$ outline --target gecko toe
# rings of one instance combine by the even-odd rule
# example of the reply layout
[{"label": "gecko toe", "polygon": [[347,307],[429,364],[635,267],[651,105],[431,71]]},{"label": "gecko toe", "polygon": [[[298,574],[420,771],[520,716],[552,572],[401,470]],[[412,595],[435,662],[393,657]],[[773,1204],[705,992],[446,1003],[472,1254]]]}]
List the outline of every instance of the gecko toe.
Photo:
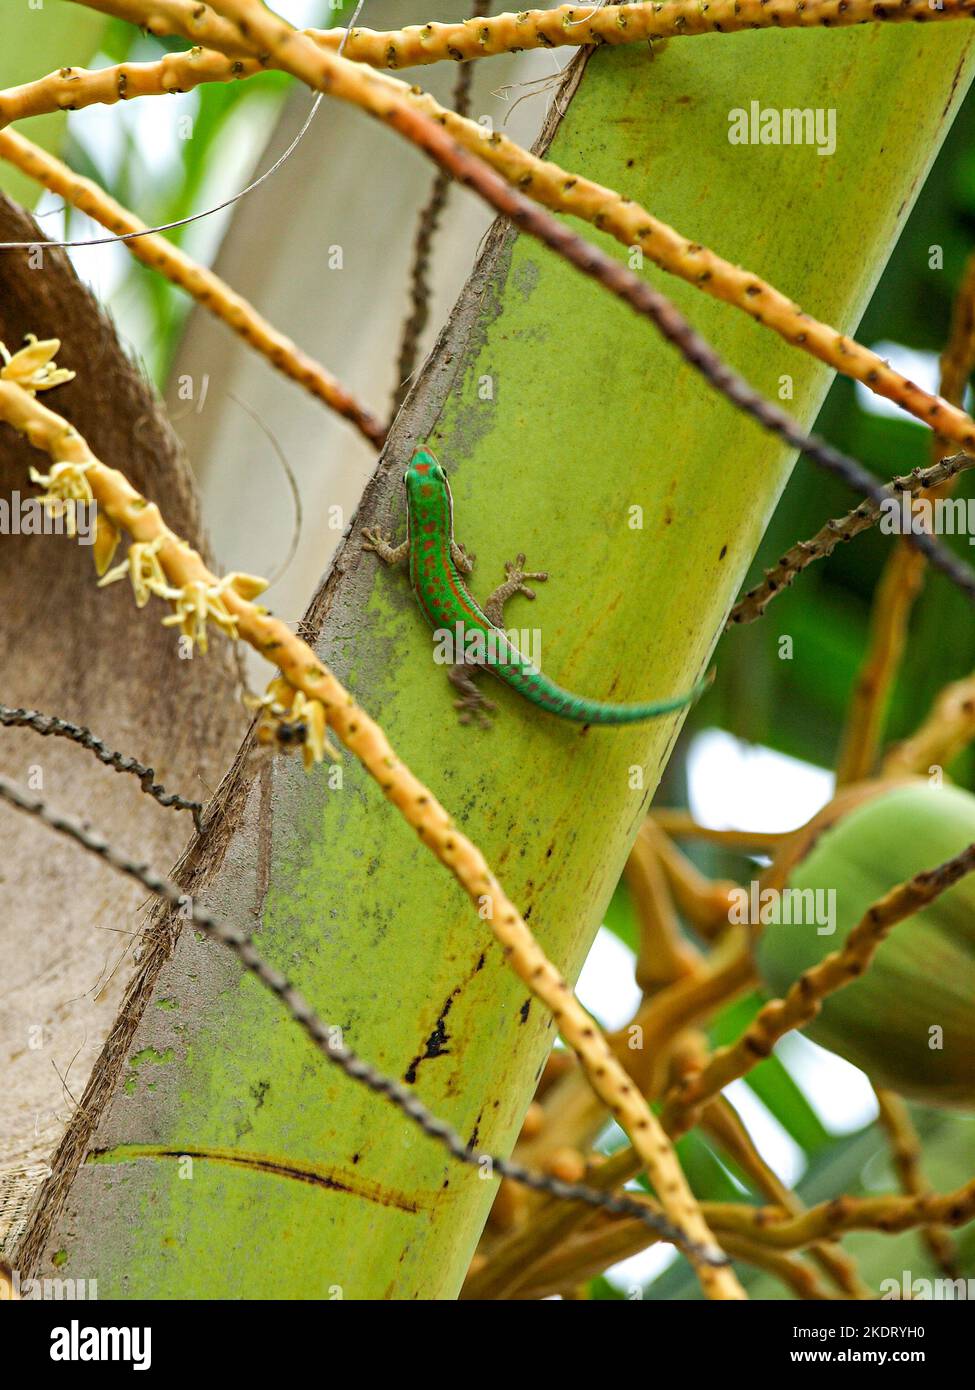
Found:
[{"label": "gecko toe", "polygon": [[457,710],[459,722],[465,726],[475,724],[483,728],[490,729],[492,725],[491,712],[497,708],[493,702],[477,695],[469,697],[463,697],[453,702]]}]

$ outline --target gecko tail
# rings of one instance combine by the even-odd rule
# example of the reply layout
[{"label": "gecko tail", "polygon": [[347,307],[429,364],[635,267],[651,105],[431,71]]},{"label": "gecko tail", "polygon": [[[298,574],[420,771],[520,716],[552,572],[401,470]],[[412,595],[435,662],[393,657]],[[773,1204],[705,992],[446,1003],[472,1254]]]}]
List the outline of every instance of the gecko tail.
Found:
[{"label": "gecko tail", "polygon": [[579,721],[596,724],[619,724],[643,722],[686,708],[695,703],[714,682],[716,672],[713,668],[686,693],[658,701],[629,704],[616,704],[593,701],[581,701],[583,707],[589,706],[590,714]]},{"label": "gecko tail", "polygon": [[618,725],[648,721],[685,708],[696,702],[714,681],[715,673],[714,668],[688,692],[658,701],[622,704],[592,700],[572,694],[542,676],[531,682],[531,698],[542,708],[559,717],[573,722],[597,725]]}]

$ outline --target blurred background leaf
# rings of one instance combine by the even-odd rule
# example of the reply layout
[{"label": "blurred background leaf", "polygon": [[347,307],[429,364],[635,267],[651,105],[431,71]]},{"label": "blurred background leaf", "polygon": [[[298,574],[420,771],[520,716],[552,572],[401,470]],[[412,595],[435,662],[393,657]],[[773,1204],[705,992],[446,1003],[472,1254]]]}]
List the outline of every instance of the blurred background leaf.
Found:
[{"label": "blurred background leaf", "polygon": [[[76,5],[61,4],[32,8],[28,4],[14,5],[6,3],[3,16],[3,43],[0,47],[0,88],[16,85],[69,63],[78,66],[86,65],[98,47],[100,36],[108,26],[102,16]],[[60,153],[66,127],[66,117],[62,114],[51,114],[31,120],[23,129],[33,140],[51,152]],[[0,161],[0,189],[17,201],[31,208],[38,198],[36,185]]]},{"label": "blurred background leaf", "polygon": [[[716,696],[697,716],[699,723],[715,722],[735,734],[820,765],[832,767],[847,702],[866,646],[871,597],[892,539],[874,530],[809,569],[788,592],[777,598],[761,623],[729,633],[719,648]],[[859,340],[897,363],[909,352],[908,371],[932,389],[937,389],[937,358],[947,337],[953,299],[966,259],[975,246],[975,102],[969,95],[949,133],[856,334]],[[888,734],[899,738],[922,719],[939,687],[975,667],[975,629],[967,600],[941,576],[929,577],[913,618],[910,644],[892,705]],[[865,409],[866,393],[843,377],[835,381],[818,419],[817,430],[885,479],[931,463],[930,433],[898,411],[879,413],[874,397]],[[748,580],[751,584],[796,540],[810,536],[827,518],[842,515],[860,499],[801,460],[772,520]],[[782,634],[793,637],[793,659],[779,659],[778,642]],[[970,561],[972,552],[965,536],[947,541]],[[958,496],[975,496],[971,475],[962,478]],[[959,780],[970,785],[971,762],[954,769]],[[944,269],[931,268],[940,248]]]}]

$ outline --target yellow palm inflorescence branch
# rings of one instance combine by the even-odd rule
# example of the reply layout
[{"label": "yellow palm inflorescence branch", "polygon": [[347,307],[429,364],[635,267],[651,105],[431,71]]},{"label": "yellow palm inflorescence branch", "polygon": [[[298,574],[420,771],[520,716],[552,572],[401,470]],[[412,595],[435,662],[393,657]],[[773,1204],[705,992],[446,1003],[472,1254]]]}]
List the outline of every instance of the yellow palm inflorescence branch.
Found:
[{"label": "yellow palm inflorescence branch", "polygon": [[[899,1177],[902,1190],[906,1195],[921,1198],[932,1196],[933,1190],[923,1171],[920,1139],[912,1123],[908,1107],[900,1096],[878,1086],[875,1090],[879,1109],[879,1121],[887,1136],[895,1169]],[[949,1278],[957,1278],[959,1273],[957,1256],[953,1242],[946,1228],[938,1223],[922,1227],[922,1237],[933,1259]]]},{"label": "yellow palm inflorescence branch", "polygon": [[773,1248],[796,1249],[847,1231],[876,1230],[891,1234],[933,1223],[959,1227],[975,1217],[975,1179],[953,1192],[906,1197],[897,1195],[859,1198],[845,1196],[821,1203],[798,1215],[787,1215],[778,1208],[755,1208],[736,1203],[706,1204],[707,1213],[716,1230],[740,1233]]},{"label": "yellow palm inflorescence branch", "polygon": [[[382,445],[386,428],[334,376],[269,323],[248,301],[229,287],[218,275],[196,261],[161,235],[149,231],[145,224],[91,180],[74,173],[68,166],[16,132],[0,128],[0,156],[115,234],[126,237],[125,246],[136,259],[164,276],[216,316],[274,366],[355,426],[374,448]],[[0,97],[0,127],[5,108]]]},{"label": "yellow palm inflorescence branch", "polygon": [[[349,30],[343,53],[350,59],[377,68],[405,68],[448,60],[463,61],[539,48],[618,46],[676,37],[718,33],[726,34],[765,28],[838,28],[870,23],[934,22],[970,17],[975,13],[975,0],[943,0],[935,7],[927,0],[900,0],[895,4],[877,4],[875,0],[687,0],[666,0],[662,3],[636,3],[604,6],[569,5],[471,18],[456,22],[406,26],[396,31],[376,31],[360,27]],[[92,8],[128,18],[144,12],[149,32],[165,33],[171,21],[171,0],[142,5],[124,0],[77,0]],[[307,30],[303,33],[324,48],[337,50],[348,32],[343,29]],[[233,50],[245,55],[246,48],[235,35],[229,40]],[[202,36],[202,24],[195,32]]]},{"label": "yellow palm inflorescence branch", "polygon": [[[460,61],[531,49],[571,46],[625,45],[700,34],[741,32],[764,28],[831,28],[882,22],[904,23],[971,17],[975,9],[974,0],[943,0],[943,7],[932,8],[929,0],[898,0],[898,4],[878,5],[875,0],[707,0],[666,0],[662,3],[638,3],[604,6],[566,5],[454,22],[407,26],[398,31],[376,32],[360,28],[352,29],[344,51],[349,58],[380,68],[410,67],[448,59]],[[344,30],[310,31],[313,38],[322,46],[338,47]]]},{"label": "yellow palm inflorescence branch", "polygon": [[[343,96],[393,124],[382,93],[399,108],[431,117],[465,150],[479,157],[515,188],[544,207],[576,217],[613,236],[622,246],[638,249],[657,266],[742,311],[789,343],[893,402],[952,442],[975,448],[975,422],[958,404],[926,391],[860,343],[810,315],[774,286],[691,239],[616,191],[529,153],[512,140],[442,106],[426,93],[382,72],[365,73],[342,60]],[[263,63],[196,49],[149,64],[128,64],[95,72],[68,67],[34,83],[0,93],[0,126],[29,115],[182,90],[210,81],[229,81],[276,66],[271,53]],[[183,9],[183,0],[166,0],[165,26],[185,35],[205,33],[208,43],[221,36],[233,53],[240,53],[240,39],[232,40],[214,15],[207,30],[198,15],[191,24]],[[128,0],[102,0],[98,8],[129,18],[140,8]],[[90,198],[87,210],[100,221],[97,198]],[[305,63],[306,80],[317,85]]]},{"label": "yellow palm inflorescence branch", "polygon": [[929,774],[936,769],[943,770],[975,737],[975,676],[969,675],[958,681],[951,683],[940,691],[927,718],[912,735],[892,748],[883,762],[882,772],[885,777],[894,778],[912,774]]},{"label": "yellow palm inflorescence branch", "polygon": [[[849,1231],[874,1231],[893,1234],[921,1227],[934,1220],[957,1228],[975,1217],[975,1180],[950,1193],[903,1196],[889,1195],[859,1198],[845,1196],[821,1203],[801,1212],[791,1213],[776,1205],[757,1207],[737,1202],[703,1202],[702,1209],[730,1255],[769,1269],[793,1285],[800,1297],[824,1298],[824,1291],[807,1266],[782,1267],[777,1261],[764,1261],[760,1253],[800,1251]],[[632,1217],[600,1216],[587,1230],[551,1248],[533,1264],[528,1278],[518,1290],[518,1298],[539,1298],[556,1291],[570,1278],[594,1277],[610,1263],[628,1259],[655,1242],[646,1225]]]}]

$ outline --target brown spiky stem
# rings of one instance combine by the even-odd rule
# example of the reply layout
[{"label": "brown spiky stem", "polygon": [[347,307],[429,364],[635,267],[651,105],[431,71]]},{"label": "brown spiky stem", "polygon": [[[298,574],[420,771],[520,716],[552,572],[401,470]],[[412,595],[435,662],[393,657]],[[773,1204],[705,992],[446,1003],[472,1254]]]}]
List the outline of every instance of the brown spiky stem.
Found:
[{"label": "brown spiky stem", "polygon": [[155,781],[155,770],[135,758],[111,749],[90,729],[58,717],[22,707],[12,708],[0,704],[0,726],[7,728],[27,728],[44,737],[61,737],[80,745],[93,754],[100,762],[118,772],[132,774],[139,781],[142,791],[151,796],[162,808],[191,811],[197,831],[201,831],[203,807],[201,803],[167,791],[165,787]]},{"label": "brown spiky stem", "polygon": [[[901,541],[887,560],[873,600],[868,648],[854,684],[837,766],[837,781],[840,786],[860,780],[872,773],[881,741],[889,703],[906,647],[911,614],[924,583],[925,567],[923,556]],[[975,368],[975,253],[968,259],[954,303],[949,337],[941,357],[939,387],[942,398],[961,406],[969,378]],[[953,477],[937,485],[928,494],[933,500],[947,496],[955,486]],[[931,443],[935,457],[946,450],[937,434]]]},{"label": "brown spiky stem", "polygon": [[[840,543],[844,543],[877,524],[882,515],[880,501],[869,498],[843,517],[829,520],[814,536],[791,547],[774,566],[767,570],[761,583],[752,588],[738,601],[728,618],[727,627],[754,622],[763,615],[770,602],[791,585],[799,573],[818,560],[827,558]],[[939,488],[975,466],[975,455],[959,454],[938,461],[928,469],[916,469],[885,484],[884,491],[888,498],[895,498],[902,494],[917,496]],[[865,768],[860,776],[868,775]]]},{"label": "brown spiky stem", "polygon": [[[417,218],[417,229],[410,272],[410,311],[403,325],[391,410],[391,419],[395,416],[408,394],[418,362],[421,339],[429,320],[431,299],[431,286],[429,278],[430,258],[435,237],[449,196],[450,178],[446,170],[437,168],[428,198]],[[474,68],[466,61],[459,69],[452,96],[452,108],[460,118],[466,118],[469,110]],[[474,12],[475,19],[482,18],[490,6],[490,0],[479,0]]]},{"label": "brown spiky stem", "polygon": [[[480,1152],[428,1109],[411,1088],[383,1074],[341,1041],[340,1030],[322,1020],[286,976],[262,956],[253,937],[232,927],[187,896],[179,884],[123,854],[90,827],[56,811],[0,775],[0,801],[38,819],[56,833],[66,837],[171,906],[180,909],[203,932],[230,950],[263,987],[272,993],[326,1059],[337,1066],[353,1081],[366,1087],[396,1107],[429,1138],[443,1145],[456,1161],[491,1172],[562,1201],[578,1202],[596,1209],[639,1216],[654,1236],[684,1244],[684,1236],[655,1207],[590,1188],[578,1181],[532,1171],[502,1156]],[[690,1247],[687,1254],[706,1263],[724,1261],[724,1256],[710,1248]]]}]

